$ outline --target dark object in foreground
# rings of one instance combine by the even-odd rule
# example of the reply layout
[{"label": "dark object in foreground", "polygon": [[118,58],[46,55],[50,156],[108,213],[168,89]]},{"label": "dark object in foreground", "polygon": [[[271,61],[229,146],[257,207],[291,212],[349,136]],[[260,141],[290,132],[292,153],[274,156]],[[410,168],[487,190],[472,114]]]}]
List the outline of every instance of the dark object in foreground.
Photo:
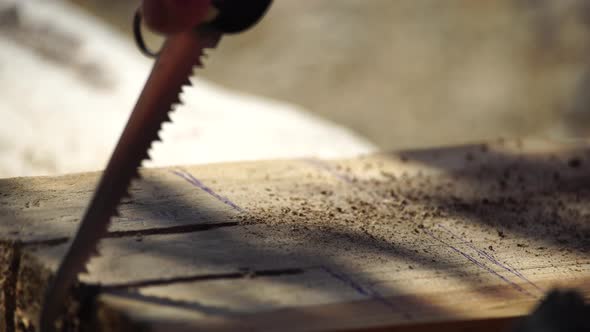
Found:
[{"label": "dark object in foreground", "polygon": [[553,290],[546,296],[532,314],[523,320],[513,332],[585,332],[590,331],[590,305],[585,304],[583,296],[572,290],[563,291],[557,290]]}]

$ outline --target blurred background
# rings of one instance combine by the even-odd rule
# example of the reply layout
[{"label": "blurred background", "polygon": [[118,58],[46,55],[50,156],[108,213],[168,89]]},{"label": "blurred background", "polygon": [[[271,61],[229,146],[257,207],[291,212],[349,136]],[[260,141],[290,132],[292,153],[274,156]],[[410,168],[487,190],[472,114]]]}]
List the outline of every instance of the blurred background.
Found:
[{"label": "blurred background", "polygon": [[[557,139],[583,138],[590,126],[590,0],[509,0],[487,1],[455,0],[316,0],[312,1],[276,0],[266,18],[255,28],[243,34],[224,38],[218,48],[211,52],[194,91],[185,93],[193,96],[196,110],[186,121],[200,123],[198,128],[175,124],[184,140],[180,151],[170,146],[156,165],[300,156],[341,157],[383,149],[400,149],[447,145],[504,137],[542,136]],[[100,169],[128,115],[149,70],[150,60],[141,58],[133,46],[130,22],[139,1],[101,0],[4,0],[0,17],[0,113],[13,114],[1,119],[0,154],[0,177]],[[52,63],[42,72],[29,72],[24,65],[6,64],[15,57],[1,58],[6,44],[26,48]],[[71,127],[76,112],[85,114],[69,139],[79,143],[67,153],[57,147],[39,147],[70,129],[51,130],[42,128],[68,121]],[[71,113],[55,115],[55,124],[45,119],[49,109],[47,99],[71,99],[75,93],[85,97],[71,105]],[[74,73],[86,83],[75,82],[48,95],[56,71]],[[97,38],[103,36],[94,47],[95,61],[75,60],[86,43]],[[21,129],[11,118],[22,117],[24,102],[33,114]],[[33,147],[14,148],[24,136],[44,142]],[[56,7],[40,19],[31,14],[50,2]],[[220,102],[224,98],[246,98],[248,105]],[[77,90],[83,84],[99,91],[98,96]],[[200,157],[186,159],[186,149],[193,149]],[[107,121],[105,107],[119,115]],[[5,84],[15,91],[11,96],[3,92]],[[86,123],[104,128],[93,133]],[[92,138],[98,136],[103,145],[97,148]],[[35,94],[30,94],[33,80],[38,86]],[[82,156],[86,147],[95,151],[88,156]],[[88,121],[99,112],[104,119]],[[96,105],[111,97],[113,104]],[[157,48],[157,37],[148,41]],[[15,81],[25,81],[17,90]],[[259,135],[251,141],[242,137]],[[76,157],[87,161],[74,164]],[[236,140],[245,145],[236,149]]]}]

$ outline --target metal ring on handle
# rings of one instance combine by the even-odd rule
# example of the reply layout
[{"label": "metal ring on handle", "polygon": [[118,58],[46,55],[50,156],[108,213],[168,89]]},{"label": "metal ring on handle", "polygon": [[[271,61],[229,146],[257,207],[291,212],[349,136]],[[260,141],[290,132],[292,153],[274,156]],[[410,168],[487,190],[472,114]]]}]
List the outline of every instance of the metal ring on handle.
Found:
[{"label": "metal ring on handle", "polygon": [[135,41],[138,48],[141,52],[144,55],[151,58],[155,58],[159,56],[159,51],[155,52],[149,49],[146,44],[142,34],[141,23],[142,19],[141,10],[138,8],[135,13],[133,21],[133,32]]}]

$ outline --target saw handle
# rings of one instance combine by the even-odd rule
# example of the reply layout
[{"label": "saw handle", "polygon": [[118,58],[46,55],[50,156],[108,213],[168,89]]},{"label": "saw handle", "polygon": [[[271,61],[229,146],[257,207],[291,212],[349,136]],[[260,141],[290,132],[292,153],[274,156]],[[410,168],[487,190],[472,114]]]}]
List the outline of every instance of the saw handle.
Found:
[{"label": "saw handle", "polygon": [[248,29],[257,23],[265,15],[273,0],[143,0],[136,16],[142,16],[145,20],[146,25],[153,31],[165,35],[169,35],[184,32],[199,25],[208,23],[223,33],[238,33]]},{"label": "saw handle", "polygon": [[[243,0],[212,0],[209,4],[209,0],[201,0],[194,3],[196,7],[187,9],[172,5],[183,0],[145,0],[140,8],[136,11],[133,22],[133,31],[136,44],[139,49],[145,56],[154,58],[159,56],[159,52],[150,50],[143,37],[142,28],[142,21],[145,17],[146,24],[150,29],[163,34],[173,34],[193,28],[205,24],[220,32],[230,34],[242,32],[252,27],[264,16],[273,0],[251,0],[247,2]],[[159,10],[163,13],[155,13]],[[207,3],[207,7],[202,6]],[[186,17],[190,16],[191,20]]]},{"label": "saw handle", "polygon": [[250,0],[246,1],[242,0],[212,0],[212,5],[217,9],[218,13],[216,17],[209,24],[224,33],[238,33],[247,30],[253,26],[264,16],[271,4],[273,0]]}]

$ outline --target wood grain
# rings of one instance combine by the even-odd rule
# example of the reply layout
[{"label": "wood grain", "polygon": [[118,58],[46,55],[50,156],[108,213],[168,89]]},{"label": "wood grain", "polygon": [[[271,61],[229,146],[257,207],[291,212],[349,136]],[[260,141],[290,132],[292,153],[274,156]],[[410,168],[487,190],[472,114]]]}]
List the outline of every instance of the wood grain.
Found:
[{"label": "wood grain", "polygon": [[[582,146],[564,146],[541,141],[500,141],[495,143],[371,155],[348,160],[285,160],[143,170],[143,179],[132,186],[133,198],[121,204],[122,216],[116,219],[100,247],[102,256],[91,261],[89,274],[81,276],[81,285],[71,298],[69,318],[112,331],[159,331],[204,328],[217,331],[242,330],[312,331],[391,330],[431,331],[443,327],[456,330],[499,330],[530,311],[548,290],[556,286],[578,288],[587,298],[590,294],[590,172],[590,150]],[[18,271],[6,269],[7,259],[3,259],[3,318],[13,314],[17,327],[35,326],[42,292],[66,248],[99,174],[93,173],[51,178],[25,178],[0,180],[0,234],[7,256]],[[16,304],[13,312],[5,311],[10,300]],[[6,299],[13,292],[17,299]]]}]

